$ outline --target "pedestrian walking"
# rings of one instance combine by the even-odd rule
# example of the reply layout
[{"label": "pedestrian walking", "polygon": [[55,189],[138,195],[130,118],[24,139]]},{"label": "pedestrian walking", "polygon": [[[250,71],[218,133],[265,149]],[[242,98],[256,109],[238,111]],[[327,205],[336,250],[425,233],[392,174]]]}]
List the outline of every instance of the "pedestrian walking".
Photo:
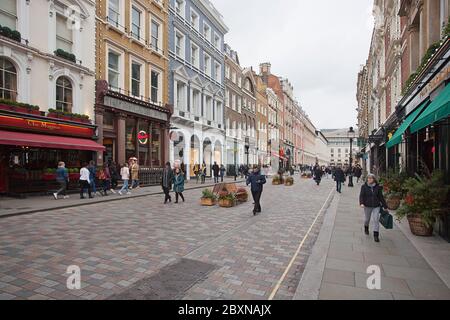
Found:
[{"label": "pedestrian walking", "polygon": [[60,187],[53,195],[56,201],[57,199],[58,201],[58,194],[62,194],[64,199],[68,199],[67,192],[67,187],[69,180],[68,170],[65,167],[65,163],[63,162],[58,162],[58,167],[56,171],[56,180],[58,183]]},{"label": "pedestrian walking", "polygon": [[379,184],[374,174],[369,174],[366,183],[362,185],[359,199],[360,205],[364,210],[365,216],[364,228],[366,236],[370,234],[370,224],[372,220],[372,224],[374,233],[374,238],[375,242],[380,242],[379,238],[380,224],[380,212],[381,208],[387,209],[388,207],[383,195],[383,188]]},{"label": "pedestrian walking", "polygon": [[135,157],[132,161],[131,172],[131,176],[132,182],[131,189],[139,188],[139,166]]},{"label": "pedestrian walking", "polygon": [[89,165],[86,163],[84,163],[82,168],[80,170],[80,176],[79,180],[80,186],[80,198],[85,200],[84,191],[86,189],[88,190],[88,194],[90,199],[92,198],[90,179],[90,173],[87,167]]},{"label": "pedestrian walking", "polygon": [[176,199],[175,203],[178,203],[179,201],[179,197],[181,197],[182,201],[185,202],[185,199],[183,194],[184,190],[185,179],[184,176],[183,171],[178,168],[175,170],[174,183],[174,190]]},{"label": "pedestrian walking", "polygon": [[123,181],[123,185],[120,191],[119,190],[119,195],[123,195],[123,193],[126,193],[128,195],[132,193],[129,190],[129,188],[130,172],[128,163],[125,163],[121,169],[120,174]]},{"label": "pedestrian walking", "polygon": [[338,166],[335,171],[334,174],[334,179],[336,183],[336,190],[338,193],[342,193],[342,185],[345,181],[346,180],[344,171],[342,170],[341,166]]},{"label": "pedestrian walking", "polygon": [[207,170],[206,163],[204,163],[202,164],[201,173],[201,184],[204,184],[206,181]]},{"label": "pedestrian walking", "polygon": [[222,164],[221,163],[220,170],[220,176],[222,184],[224,182],[224,178],[226,171],[226,169],[224,165]]},{"label": "pedestrian walking", "polygon": [[319,186],[321,182],[323,173],[322,168],[318,165],[317,164],[313,170],[314,179],[317,184],[317,186]]},{"label": "pedestrian walking", "polygon": [[104,164],[103,169],[102,167],[99,171],[98,178],[101,183],[101,187],[102,189],[101,194],[104,196],[108,196],[108,190],[112,189],[111,188],[111,177],[108,165],[106,164]]},{"label": "pedestrian walking", "polygon": [[115,193],[115,189],[117,188],[118,184],[119,177],[119,173],[117,168],[117,164],[115,162],[111,162],[110,164],[109,162],[109,169],[111,177],[111,192]]},{"label": "pedestrian walking", "polygon": [[255,167],[251,175],[249,175],[246,181],[247,186],[251,184],[251,191],[254,202],[254,206],[253,213],[255,215],[262,212],[262,210],[260,202],[263,190],[263,185],[266,184],[266,178],[265,176],[261,174],[261,170],[259,167]]},{"label": "pedestrian walking", "polygon": [[357,179],[357,183],[359,183],[360,180],[362,175],[362,169],[359,165],[356,165],[355,169],[354,167],[354,175]]},{"label": "pedestrian walking", "polygon": [[219,182],[220,168],[218,164],[216,163],[218,162],[214,162],[214,166],[213,164],[212,169],[214,177],[214,183],[217,184]]},{"label": "pedestrian walking", "polygon": [[195,163],[193,168],[193,172],[196,179],[196,183],[198,184],[200,175],[200,167],[198,163]]},{"label": "pedestrian walking", "polygon": [[165,195],[165,199],[164,204],[167,204],[167,202],[172,202],[171,195],[170,197],[170,192],[172,189],[172,187],[174,179],[174,175],[170,162],[167,162],[165,167],[163,171],[163,174],[161,184]]},{"label": "pedestrian walking", "polygon": [[97,173],[97,169],[95,163],[95,161],[91,160],[89,163],[88,167],[87,167],[90,173],[90,183],[92,192],[95,197],[97,194],[96,181]]}]

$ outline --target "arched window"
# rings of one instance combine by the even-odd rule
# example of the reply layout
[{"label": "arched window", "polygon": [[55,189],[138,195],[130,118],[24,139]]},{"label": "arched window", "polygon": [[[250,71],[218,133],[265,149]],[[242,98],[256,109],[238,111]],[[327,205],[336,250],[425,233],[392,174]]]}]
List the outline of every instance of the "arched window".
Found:
[{"label": "arched window", "polygon": [[73,100],[73,92],[72,85],[71,81],[66,77],[62,76],[57,79],[56,84],[56,110],[67,112],[72,112]]},{"label": "arched window", "polygon": [[15,67],[11,61],[3,57],[0,57],[0,98],[10,100],[16,101],[17,97],[17,72]]}]

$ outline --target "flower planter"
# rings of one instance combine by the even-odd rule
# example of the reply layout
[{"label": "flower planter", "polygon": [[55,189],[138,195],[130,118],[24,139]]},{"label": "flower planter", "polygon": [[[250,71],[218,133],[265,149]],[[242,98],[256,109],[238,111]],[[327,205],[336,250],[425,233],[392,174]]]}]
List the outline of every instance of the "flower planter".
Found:
[{"label": "flower planter", "polygon": [[219,203],[218,201],[220,207],[226,208],[230,208],[235,206],[235,202],[233,200],[225,199],[221,199],[220,201],[219,199]]},{"label": "flower planter", "polygon": [[386,200],[388,207],[389,210],[397,210],[400,206],[401,202],[401,198],[399,197],[388,197]]},{"label": "flower planter", "polygon": [[44,173],[42,176],[42,180],[47,181],[51,181],[56,180],[56,174]]},{"label": "flower planter", "polygon": [[249,195],[246,193],[238,193],[236,196],[238,201],[242,203],[245,202],[249,201],[248,200]]},{"label": "flower planter", "polygon": [[201,198],[201,205],[204,206],[214,206],[216,203],[214,199],[208,198]]},{"label": "flower planter", "polygon": [[292,182],[285,182],[285,186],[292,186],[295,184]]},{"label": "flower planter", "polygon": [[78,173],[71,173],[69,174],[69,178],[71,181],[78,180],[79,180],[80,176],[80,174]]},{"label": "flower planter", "polygon": [[279,181],[272,181],[272,184],[275,185],[279,185],[282,183]]},{"label": "flower planter", "polygon": [[411,232],[416,236],[429,237],[433,235],[433,227],[428,227],[423,223],[420,215],[408,215],[407,218],[410,228]]}]

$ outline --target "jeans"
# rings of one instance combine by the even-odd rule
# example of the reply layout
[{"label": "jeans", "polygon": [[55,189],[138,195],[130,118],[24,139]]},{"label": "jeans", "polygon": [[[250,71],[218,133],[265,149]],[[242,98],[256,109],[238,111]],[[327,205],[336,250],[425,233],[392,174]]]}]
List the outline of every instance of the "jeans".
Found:
[{"label": "jeans", "polygon": [[342,189],[342,182],[340,181],[336,181],[336,188],[337,192],[338,192],[340,193]]},{"label": "jeans", "polygon": [[254,210],[252,210],[256,213],[260,213],[262,210],[260,203],[261,195],[262,195],[262,191],[252,191],[252,195],[254,200]]},{"label": "jeans", "polygon": [[177,204],[180,196],[182,200],[184,203],[185,201],[185,200],[184,196],[182,192],[176,192],[175,197],[176,195],[176,200]]},{"label": "jeans", "polygon": [[373,208],[369,207],[365,207],[364,209],[365,217],[365,225],[366,227],[370,226],[370,222],[372,221],[373,231],[375,232],[379,232],[380,228],[380,222],[379,224],[380,216],[380,207]]},{"label": "jeans", "polygon": [[219,181],[219,177],[218,176],[214,176],[214,183],[218,183]]},{"label": "jeans", "polygon": [[125,190],[128,194],[129,190],[129,180],[123,180],[123,186],[120,191],[120,193],[124,192]]},{"label": "jeans", "polygon": [[95,194],[97,191],[96,186],[95,177],[91,177],[90,180],[91,178],[91,188],[93,193]]},{"label": "jeans", "polygon": [[89,182],[85,180],[80,180],[80,198],[84,198],[84,190],[87,189],[88,191],[89,198],[92,198],[91,190],[91,186]]},{"label": "jeans", "polygon": [[68,195],[67,194],[67,181],[58,181],[59,185],[60,183],[60,188],[56,193],[57,195],[62,194],[64,196]]},{"label": "jeans", "polygon": [[166,204],[169,200],[171,203],[170,188],[168,187],[163,187],[163,189],[165,196],[165,202]]},{"label": "jeans", "polygon": [[136,188],[139,187],[139,180],[138,179],[134,179],[133,181],[132,179],[132,188]]}]

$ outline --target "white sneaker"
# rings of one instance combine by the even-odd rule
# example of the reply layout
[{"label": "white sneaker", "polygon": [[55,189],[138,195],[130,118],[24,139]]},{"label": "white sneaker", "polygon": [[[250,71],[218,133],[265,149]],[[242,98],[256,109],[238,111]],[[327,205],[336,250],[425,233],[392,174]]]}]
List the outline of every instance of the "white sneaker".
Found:
[{"label": "white sneaker", "polygon": [[112,189],[109,190],[114,194],[116,194],[116,191]]},{"label": "white sneaker", "polygon": [[131,192],[127,192],[127,195],[131,195]]},{"label": "white sneaker", "polygon": [[71,198],[70,197],[66,195],[67,196],[62,197],[65,199]]},{"label": "white sneaker", "polygon": [[53,193],[53,195],[56,201],[57,199],[58,201],[58,197],[57,193]]},{"label": "white sneaker", "polygon": [[120,191],[117,193],[120,195],[122,195],[122,192]]}]

